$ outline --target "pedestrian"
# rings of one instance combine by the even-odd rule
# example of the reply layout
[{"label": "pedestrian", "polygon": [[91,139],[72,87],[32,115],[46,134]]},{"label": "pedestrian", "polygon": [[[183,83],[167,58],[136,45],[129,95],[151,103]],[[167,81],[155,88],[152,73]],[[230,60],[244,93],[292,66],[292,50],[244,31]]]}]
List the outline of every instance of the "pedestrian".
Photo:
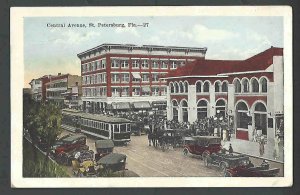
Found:
[{"label": "pedestrian", "polygon": [[256,126],[253,130],[252,135],[252,141],[255,142],[256,142],[256,137],[257,133]]},{"label": "pedestrian", "polygon": [[263,156],[264,154],[264,138],[263,134],[260,138],[259,143],[259,150],[260,156]]},{"label": "pedestrian", "polygon": [[274,145],[275,143],[274,148],[274,158],[276,161],[279,157],[279,145],[280,139],[278,134],[277,134],[274,139]]},{"label": "pedestrian", "polygon": [[228,149],[229,153],[229,154],[233,154],[233,149],[231,143],[229,146],[229,151]]},{"label": "pedestrian", "polygon": [[151,146],[151,142],[153,134],[152,136],[152,125],[150,125],[148,131],[148,136],[149,146]]}]

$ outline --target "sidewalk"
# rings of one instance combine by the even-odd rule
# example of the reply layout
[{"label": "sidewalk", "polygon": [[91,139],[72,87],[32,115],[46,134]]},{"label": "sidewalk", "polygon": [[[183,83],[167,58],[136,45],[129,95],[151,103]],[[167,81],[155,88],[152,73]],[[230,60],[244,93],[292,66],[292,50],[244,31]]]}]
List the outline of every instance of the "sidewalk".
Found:
[{"label": "sidewalk", "polygon": [[[231,138],[231,140],[226,142],[222,141],[222,146],[226,149],[228,150],[229,146],[229,144],[231,144],[234,152],[236,152],[246,154],[251,156],[260,157],[259,151],[259,143],[257,142],[255,142],[243,140]],[[280,144],[279,149],[279,157],[276,161],[273,156],[274,148],[274,144],[270,142],[271,143],[266,144],[265,147],[265,152],[263,156],[261,156],[261,158],[265,158],[265,159],[279,162],[283,163],[283,148]]]}]

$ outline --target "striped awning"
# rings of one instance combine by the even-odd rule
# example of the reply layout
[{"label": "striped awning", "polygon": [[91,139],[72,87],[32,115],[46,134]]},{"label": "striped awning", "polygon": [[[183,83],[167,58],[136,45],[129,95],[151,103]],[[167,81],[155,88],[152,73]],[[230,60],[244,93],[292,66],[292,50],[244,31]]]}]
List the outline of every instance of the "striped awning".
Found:
[{"label": "striped awning", "polygon": [[133,107],[137,109],[147,109],[151,108],[151,106],[149,102],[147,101],[142,101],[140,102],[133,102]]},{"label": "striped awning", "polygon": [[130,108],[130,104],[127,102],[119,102],[115,103],[112,103],[112,109],[117,110],[131,109]]}]

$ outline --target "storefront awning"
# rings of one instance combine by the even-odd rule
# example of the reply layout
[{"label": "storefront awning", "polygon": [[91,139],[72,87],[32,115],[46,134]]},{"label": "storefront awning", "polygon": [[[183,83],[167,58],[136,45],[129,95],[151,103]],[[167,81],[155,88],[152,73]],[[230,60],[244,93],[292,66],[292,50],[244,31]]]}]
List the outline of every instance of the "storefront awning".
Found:
[{"label": "storefront awning", "polygon": [[151,90],[149,86],[142,86],[142,91],[145,92],[150,92]]},{"label": "storefront awning", "polygon": [[133,102],[133,107],[137,109],[147,109],[151,108],[151,106],[149,102],[147,101],[143,101],[145,102]]},{"label": "storefront awning", "polygon": [[167,102],[165,101],[153,101],[152,104],[153,107],[164,106],[168,105],[167,104]]},{"label": "storefront awning", "polygon": [[119,110],[131,109],[130,108],[130,104],[127,102],[120,102],[116,103],[112,103],[112,109]]},{"label": "storefront awning", "polygon": [[133,78],[137,79],[141,79],[141,76],[139,72],[132,72],[132,74]]}]

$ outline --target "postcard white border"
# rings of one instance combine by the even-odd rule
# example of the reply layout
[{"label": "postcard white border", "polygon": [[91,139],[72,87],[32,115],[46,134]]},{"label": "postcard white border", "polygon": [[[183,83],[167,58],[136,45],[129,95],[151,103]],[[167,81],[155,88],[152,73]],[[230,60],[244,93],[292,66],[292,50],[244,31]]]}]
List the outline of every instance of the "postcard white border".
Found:
[{"label": "postcard white border", "polygon": [[[25,188],[34,187],[49,188],[72,187],[81,187],[85,188],[94,187],[101,188],[106,187],[272,187],[276,187],[291,186],[293,182],[293,145],[291,140],[293,140],[293,110],[292,55],[292,8],[288,6],[254,6],[202,7],[197,6],[193,7],[176,7],[74,7],[70,8],[62,7],[42,7],[44,8],[32,7],[23,8],[15,7],[11,8],[11,92],[11,186]],[[285,138],[284,177],[264,178],[230,178],[208,177],[151,177],[129,178],[22,178],[22,126],[23,122],[22,101],[22,92],[24,77],[24,57],[23,51],[24,47],[23,38],[23,17],[59,16],[63,17],[78,16],[116,16],[116,12],[120,16],[280,16],[284,17],[284,92]]]}]

